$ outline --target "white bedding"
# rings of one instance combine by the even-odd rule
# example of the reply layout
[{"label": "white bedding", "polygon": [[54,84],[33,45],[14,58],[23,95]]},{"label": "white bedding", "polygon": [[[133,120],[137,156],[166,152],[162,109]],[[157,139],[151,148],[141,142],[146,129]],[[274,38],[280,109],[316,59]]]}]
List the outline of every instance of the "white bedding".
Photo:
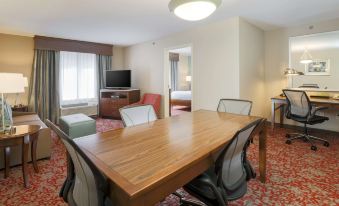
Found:
[{"label": "white bedding", "polygon": [[171,95],[171,99],[182,100],[190,100],[192,99],[191,95],[191,91],[172,91]]}]

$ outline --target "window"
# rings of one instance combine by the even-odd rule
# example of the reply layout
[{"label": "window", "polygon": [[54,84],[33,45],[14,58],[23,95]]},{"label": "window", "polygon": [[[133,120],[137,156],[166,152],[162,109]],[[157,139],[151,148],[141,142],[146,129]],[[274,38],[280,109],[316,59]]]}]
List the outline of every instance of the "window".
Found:
[{"label": "window", "polygon": [[83,53],[60,51],[60,99],[61,105],[79,104],[93,102],[97,103],[97,85],[96,62],[96,54]]}]

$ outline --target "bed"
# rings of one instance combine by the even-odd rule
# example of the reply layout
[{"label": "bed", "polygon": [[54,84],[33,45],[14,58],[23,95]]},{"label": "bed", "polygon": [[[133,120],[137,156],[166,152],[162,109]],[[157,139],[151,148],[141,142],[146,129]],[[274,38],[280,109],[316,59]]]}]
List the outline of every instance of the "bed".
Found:
[{"label": "bed", "polygon": [[171,106],[182,106],[191,107],[191,100],[192,98],[191,91],[172,91],[171,94]]}]

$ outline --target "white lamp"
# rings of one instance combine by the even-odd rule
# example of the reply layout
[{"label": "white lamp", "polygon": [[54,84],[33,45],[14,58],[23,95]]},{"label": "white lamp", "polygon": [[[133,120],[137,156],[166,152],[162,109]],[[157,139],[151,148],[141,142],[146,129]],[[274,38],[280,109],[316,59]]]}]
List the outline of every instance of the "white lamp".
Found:
[{"label": "white lamp", "polygon": [[305,49],[303,54],[300,59],[300,63],[305,64],[313,63],[312,62],[312,57],[310,53],[309,53],[307,49]]},{"label": "white lamp", "polygon": [[28,78],[27,77],[23,77],[24,79],[24,86],[25,88],[28,87]]},{"label": "white lamp", "polygon": [[[24,87],[27,88],[28,86],[28,78],[27,77],[23,77],[24,83]],[[19,96],[19,92],[18,94],[17,92],[14,105],[15,108],[17,105],[17,101]],[[21,106],[21,104],[18,105]]]},{"label": "white lamp", "polygon": [[191,82],[192,78],[191,76],[186,76],[186,80],[187,82]]},{"label": "white lamp", "polygon": [[288,87],[286,88],[293,88],[293,78],[292,76],[304,75],[304,73],[303,72],[299,72],[296,70],[292,68],[286,68],[284,71],[284,75],[287,76],[288,80]]},{"label": "white lamp", "polygon": [[169,8],[170,12],[174,12],[175,15],[185,20],[192,21],[197,21],[206,18],[212,14],[221,4],[222,0],[171,0],[169,4]]},{"label": "white lamp", "polygon": [[24,84],[25,86],[24,78],[22,74],[14,73],[0,73],[0,88],[2,108],[2,114],[1,112],[2,120],[2,127],[1,131],[4,132],[5,130],[5,125],[4,106],[4,93],[8,94],[9,93],[23,93],[24,91]]}]

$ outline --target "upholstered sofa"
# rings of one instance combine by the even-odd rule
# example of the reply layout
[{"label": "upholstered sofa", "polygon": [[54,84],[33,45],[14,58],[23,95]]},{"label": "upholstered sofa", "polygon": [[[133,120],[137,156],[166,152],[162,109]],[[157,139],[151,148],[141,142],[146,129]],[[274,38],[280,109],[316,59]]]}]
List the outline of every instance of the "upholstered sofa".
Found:
[{"label": "upholstered sofa", "polygon": [[[41,127],[41,131],[40,129],[39,133],[37,148],[37,159],[41,159],[48,158],[51,156],[51,131],[40,119],[38,115],[34,113],[24,112],[13,112],[13,122],[14,126],[19,125],[40,125]],[[11,147],[10,164],[12,166],[21,164],[21,159],[22,149],[19,145],[15,147]],[[0,148],[0,160],[4,160],[4,150]],[[0,169],[4,168],[4,161],[0,161]],[[29,159],[27,160],[31,161],[31,158],[29,154]],[[30,155],[30,150],[29,153]]]}]

